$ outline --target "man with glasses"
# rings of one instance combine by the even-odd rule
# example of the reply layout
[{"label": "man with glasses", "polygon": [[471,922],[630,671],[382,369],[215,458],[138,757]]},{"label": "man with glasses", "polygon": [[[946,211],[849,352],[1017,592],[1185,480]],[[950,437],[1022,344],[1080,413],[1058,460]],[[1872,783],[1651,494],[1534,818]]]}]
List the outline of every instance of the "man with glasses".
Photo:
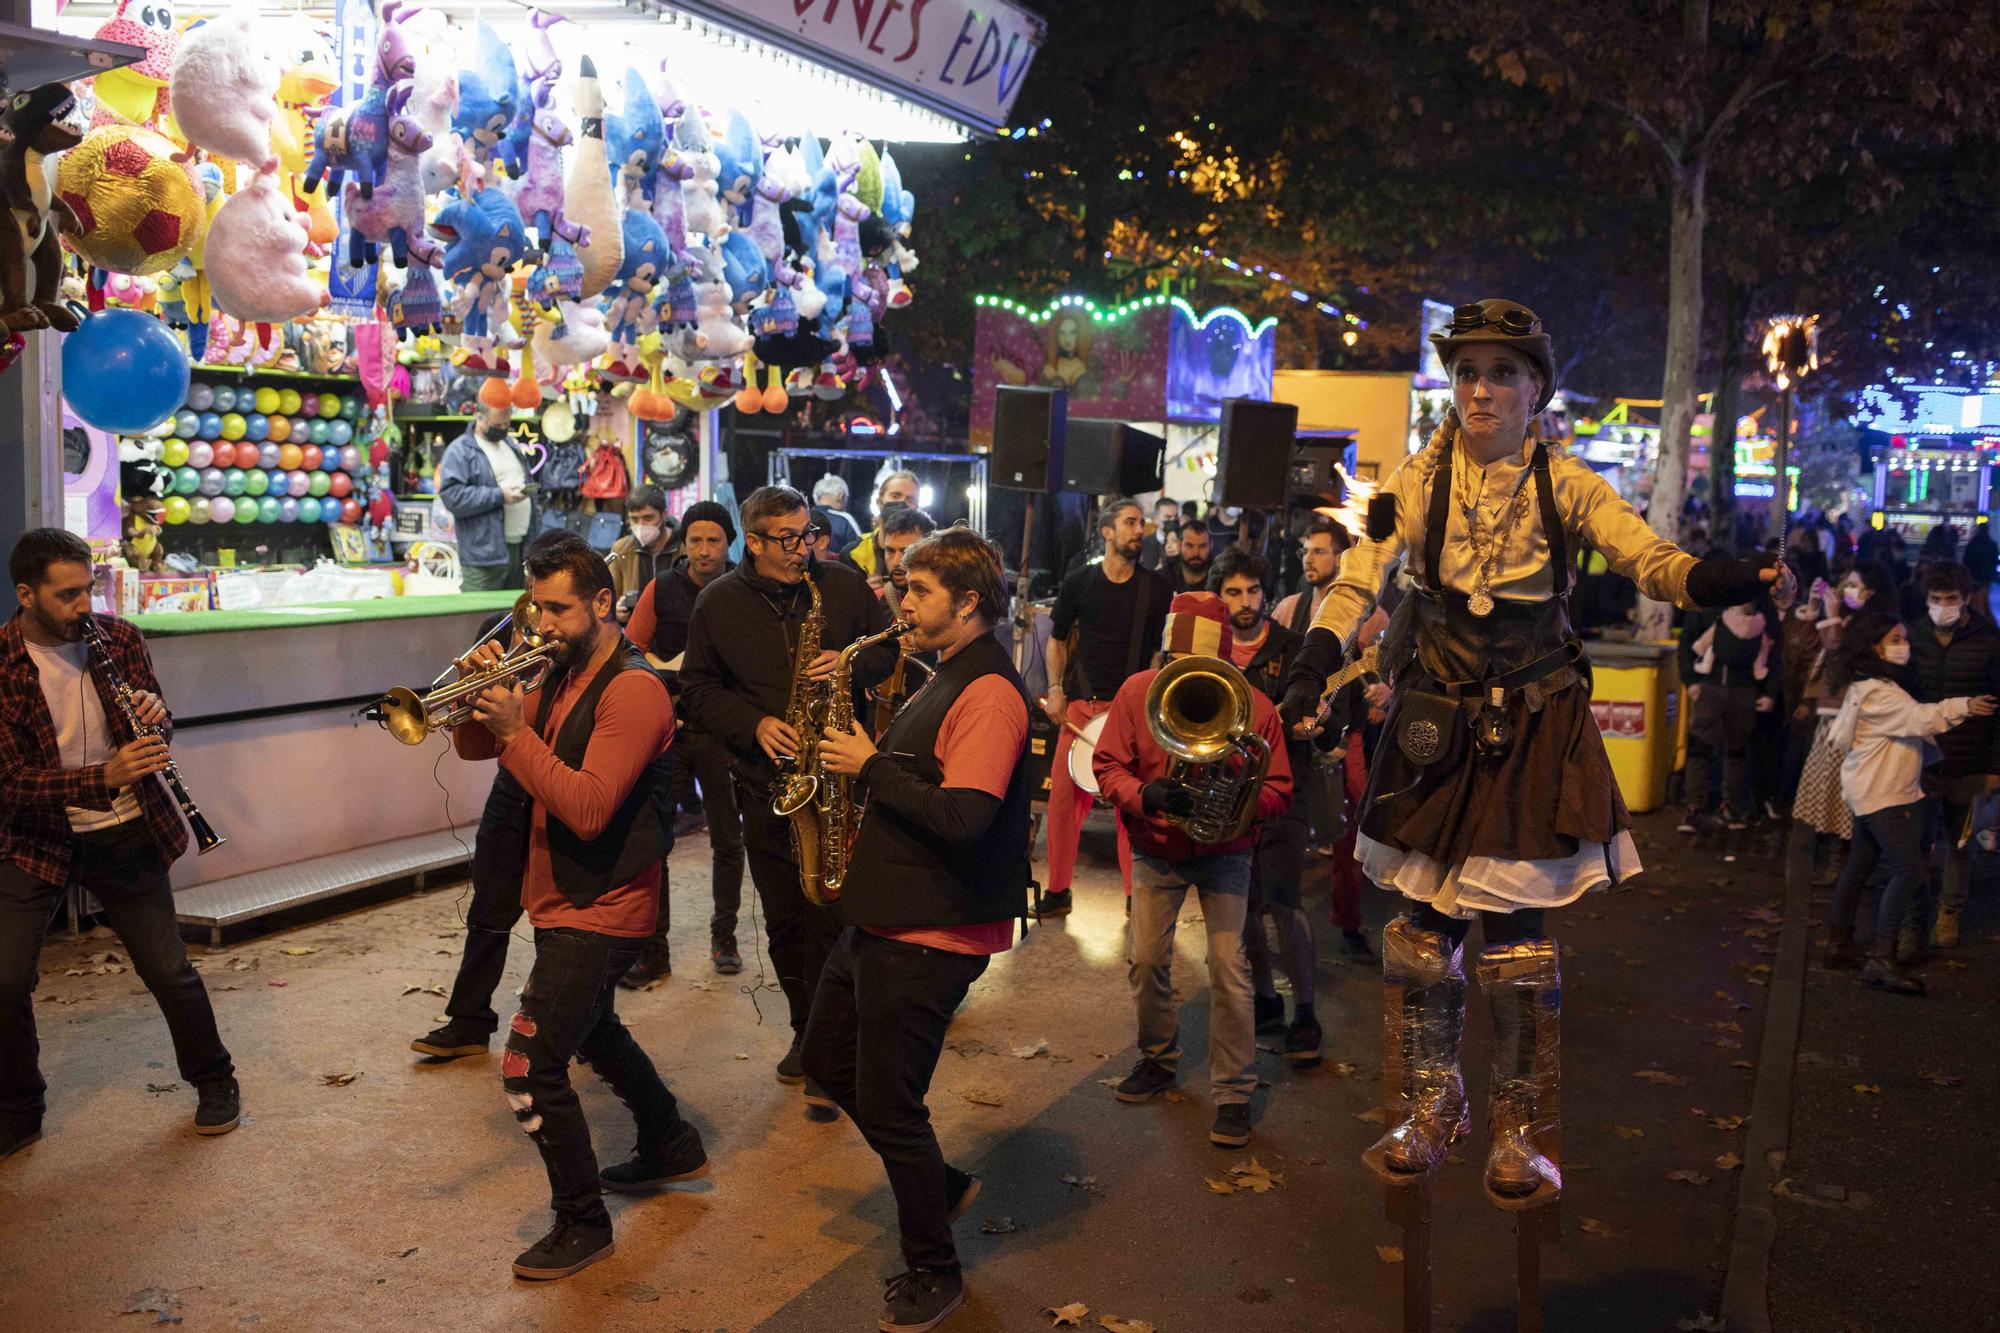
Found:
[{"label": "man with glasses", "polygon": [[[842,925],[838,906],[818,907],[806,902],[788,820],[771,813],[778,761],[796,755],[799,739],[786,721],[802,624],[811,609],[807,578],[817,587],[823,624],[811,678],[821,682],[831,675],[839,649],[890,624],[890,612],[859,574],[839,562],[814,560],[807,499],[789,486],[765,486],[753,492],[739,508],[747,559],[703,588],[693,610],[681,674],[681,706],[693,725],[730,748],[749,870],[764,913],[770,954],[788,1005],[794,1040],[776,1072],[781,1083],[804,1084],[809,1113],[830,1118],[837,1113],[833,1099],[806,1080],[798,1049],[821,970]],[[856,656],[854,684],[865,688],[888,676],[898,649],[887,641]]]}]

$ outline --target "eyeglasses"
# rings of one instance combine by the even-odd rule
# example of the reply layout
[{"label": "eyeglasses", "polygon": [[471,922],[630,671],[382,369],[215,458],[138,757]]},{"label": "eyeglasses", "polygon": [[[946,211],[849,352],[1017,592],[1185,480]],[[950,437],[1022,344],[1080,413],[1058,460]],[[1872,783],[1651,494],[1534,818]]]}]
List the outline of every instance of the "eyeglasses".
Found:
[{"label": "eyeglasses", "polygon": [[1540,331],[1542,322],[1530,312],[1520,307],[1508,308],[1497,316],[1489,317],[1482,302],[1455,306],[1450,331],[1455,335],[1468,333],[1484,327],[1496,327],[1509,336],[1524,337]]},{"label": "eyeglasses", "polygon": [[782,551],[789,554],[795,552],[804,544],[810,544],[823,534],[823,530],[815,526],[810,526],[795,534],[773,533],[762,530],[751,530],[750,534],[777,545]]}]

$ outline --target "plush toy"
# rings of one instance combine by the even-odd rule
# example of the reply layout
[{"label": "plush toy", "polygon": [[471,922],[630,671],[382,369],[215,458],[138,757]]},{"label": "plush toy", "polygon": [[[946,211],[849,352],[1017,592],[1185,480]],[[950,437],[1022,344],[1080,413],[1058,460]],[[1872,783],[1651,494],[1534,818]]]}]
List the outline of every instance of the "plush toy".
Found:
[{"label": "plush toy", "polygon": [[119,461],[119,492],[127,506],[157,508],[159,501],[170,492],[173,472],[162,464],[164,441],[156,437],[119,436],[117,440],[117,453]]},{"label": "plush toy", "polygon": [[396,266],[405,268],[413,255],[420,265],[433,266],[442,260],[441,251],[424,235],[425,201],[421,179],[420,156],[431,144],[430,136],[414,118],[405,113],[414,86],[407,79],[390,91],[387,107],[390,117],[390,157],[385,179],[370,199],[362,199],[357,182],[348,182],[345,193],[345,213],[349,226],[349,262],[356,267],[374,262],[378,245],[389,245]]},{"label": "plush toy", "polygon": [[274,159],[271,124],[276,116],[280,71],[262,30],[247,11],[238,10],[191,28],[179,43],[168,88],[174,122],[191,145],[259,171]]},{"label": "plush toy", "polygon": [[160,543],[162,502],[158,498],[149,496],[142,498],[127,498],[121,525],[120,554],[130,568],[143,572],[160,572],[166,568],[166,552]]},{"label": "plush toy", "polygon": [[541,364],[555,367],[588,363],[604,353],[610,347],[610,336],[605,327],[603,311],[599,307],[564,300],[557,304],[558,319],[538,321],[531,338],[531,344]]},{"label": "plush toy", "polygon": [[505,359],[495,355],[496,341],[508,327],[509,273],[525,252],[525,228],[514,204],[496,186],[478,190],[470,199],[451,197],[430,224],[432,232],[445,242],[444,275],[454,288],[450,310],[461,323],[463,340],[461,368],[469,372],[505,371]]},{"label": "plush toy", "polygon": [[624,84],[624,103],[622,112],[606,118],[605,135],[617,194],[628,210],[650,207],[646,192],[653,188],[654,174],[661,159],[665,130],[654,95],[637,69],[627,68]]},{"label": "plush toy", "polygon": [[653,331],[658,319],[654,309],[655,288],[662,270],[673,260],[665,237],[649,213],[635,207],[626,213],[623,224],[624,263],[617,280],[606,292],[605,320],[611,334],[611,363],[605,372],[609,378],[637,379],[637,341],[645,334]]},{"label": "plush toy", "polygon": [[100,72],[92,82],[97,105],[90,126],[131,125],[164,126],[170,117],[169,84],[180,40],[171,0],[119,0],[114,13],[94,34],[97,39],[141,47],[146,53],[138,63]]},{"label": "plush toy", "polygon": [[109,126],[93,130],[60,158],[55,192],[76,218],[79,230],[67,239],[71,247],[98,268],[141,275],[160,273],[172,267],[199,242],[206,220],[205,201],[180,148],[155,130],[128,126]]},{"label": "plush toy", "polygon": [[700,266],[695,284],[696,308],[696,323],[701,342],[698,359],[709,361],[734,361],[751,347],[751,337],[732,315],[730,307],[730,287],[724,276],[724,264],[719,250],[705,248],[699,251]]},{"label": "plush toy", "polygon": [[591,240],[577,250],[583,273],[579,297],[586,301],[600,294],[615,279],[623,265],[622,232],[618,199],[612,185],[603,126],[605,115],[603,95],[592,60],[587,55],[581,59],[574,97],[579,133],[573,149],[565,190],[565,215],[588,230]]},{"label": "plush toy", "polygon": [[728,206],[727,217],[732,228],[748,223],[751,204],[763,169],[764,154],[761,142],[749,121],[741,112],[731,111],[724,134],[715,147],[719,167],[718,188],[722,202]]},{"label": "plush toy", "polygon": [[[472,164],[482,169],[493,163],[500,143],[513,122],[518,105],[518,75],[509,50],[490,26],[481,21],[475,23],[474,67],[461,70],[458,77],[458,105],[451,124],[463,141],[464,152]],[[476,190],[479,183],[468,179],[467,185]]]},{"label": "plush toy", "polygon": [[344,174],[352,174],[363,198],[371,197],[375,183],[386,171],[388,154],[388,131],[385,90],[373,87],[354,107],[326,108],[316,118],[314,150],[301,181],[304,189],[311,192],[324,182],[329,193],[341,186]]},{"label": "plush toy", "polygon": [[[530,14],[539,45],[533,63],[531,134],[526,151],[526,169],[514,196],[516,205],[544,251],[552,253],[559,239],[577,248],[589,244],[589,228],[569,221],[564,212],[565,194],[560,151],[572,143],[574,135],[552,106],[555,83],[562,67],[546,29],[558,20],[535,9]],[[581,269],[573,283],[559,278],[563,293],[573,298],[580,294]]]},{"label": "plush toy", "polygon": [[718,242],[726,232],[728,226],[720,204],[717,182],[721,165],[712,148],[710,137],[698,109],[690,106],[683,113],[675,137],[676,153],[690,175],[681,183],[685,222],[691,243],[696,234]]},{"label": "plush toy", "polygon": [[904,276],[918,267],[918,256],[905,245],[912,232],[915,201],[912,193],[903,189],[900,171],[891,154],[884,151],[882,158],[883,193],[882,219],[889,232],[884,264],[888,277],[888,304],[892,309],[908,305],[912,298]]},{"label": "plush toy", "polygon": [[415,339],[440,331],[443,326],[443,305],[432,269],[422,264],[409,269],[401,287],[393,292],[388,308],[390,318],[400,337]]},{"label": "plush toy", "polygon": [[324,281],[309,273],[304,251],[309,241],[309,223],[283,198],[275,169],[259,173],[249,184],[227,200],[216,215],[205,248],[207,279],[216,309],[246,323],[281,323],[314,313],[329,300]]},{"label": "plush toy", "polygon": [[770,269],[755,241],[743,231],[732,231],[723,241],[719,248],[722,257],[724,278],[730,288],[732,308],[740,314],[747,313],[752,303],[764,293],[770,284]]},{"label": "plush toy", "polygon": [[272,142],[283,174],[281,181],[295,207],[310,214],[312,243],[329,247],[336,238],[336,225],[326,196],[306,193],[300,180],[309,165],[315,137],[311,121],[338,87],[333,54],[326,34],[303,18],[288,25],[276,98],[279,111],[272,124]]},{"label": "plush toy", "polygon": [[810,189],[810,181],[796,152],[780,145],[768,154],[756,185],[746,232],[762,254],[777,284],[790,286],[796,281],[785,258],[787,248],[782,213],[783,206]]},{"label": "plush toy", "polygon": [[0,112],[0,197],[11,214],[10,225],[0,226],[0,328],[11,334],[20,330],[52,327],[67,333],[78,329],[80,321],[60,300],[63,256],[57,231],[80,232],[82,227],[70,204],[49,192],[46,157],[78,145],[83,136],[64,122],[76,109],[75,99],[65,84],[53,83],[12,96]]}]

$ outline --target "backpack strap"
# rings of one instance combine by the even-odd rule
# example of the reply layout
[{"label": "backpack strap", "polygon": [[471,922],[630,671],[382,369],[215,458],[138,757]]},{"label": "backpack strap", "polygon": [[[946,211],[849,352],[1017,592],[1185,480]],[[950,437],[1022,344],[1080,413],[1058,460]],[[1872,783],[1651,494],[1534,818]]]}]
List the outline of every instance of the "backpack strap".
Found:
[{"label": "backpack strap", "polygon": [[1531,459],[1544,535],[1550,553],[1551,573],[1554,594],[1558,599],[1566,597],[1570,589],[1572,570],[1569,562],[1566,535],[1555,499],[1547,444],[1538,440]]}]

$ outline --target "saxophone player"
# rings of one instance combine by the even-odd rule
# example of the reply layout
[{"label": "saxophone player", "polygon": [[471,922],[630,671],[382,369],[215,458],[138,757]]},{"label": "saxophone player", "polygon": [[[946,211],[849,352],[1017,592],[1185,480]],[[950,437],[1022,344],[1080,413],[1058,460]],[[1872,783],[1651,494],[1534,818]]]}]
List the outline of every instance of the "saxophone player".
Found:
[{"label": "saxophone player", "polygon": [[872,744],[858,725],[824,732],[819,756],[827,772],[856,778],[862,809],[841,901],[847,922],[821,974],[802,1053],[807,1074],[847,1112],[885,1165],[897,1206],[906,1272],[890,1280],[881,1329],[931,1329],[963,1301],[963,1288],[950,1226],[979,1192],[977,1179],[944,1163],[924,1101],[953,1014],[992,956],[1011,947],[1013,920],[1025,912],[1030,786],[1024,762],[1029,707],[1022,682],[992,629],[1008,604],[999,553],[969,528],[947,528],[918,540],[903,553],[902,619],[911,624],[912,651],[937,653],[939,665],[931,680]]},{"label": "saxophone player", "polygon": [[[804,1086],[809,1114],[831,1118],[837,1111],[833,1099],[806,1078],[799,1051],[818,977],[840,928],[839,908],[814,906],[805,896],[789,823],[771,811],[781,764],[798,756],[801,737],[785,719],[795,695],[830,679],[841,647],[890,625],[889,612],[859,573],[838,563],[812,559],[808,502],[790,487],[766,486],[751,493],[739,509],[747,559],[703,588],[694,606],[681,674],[681,706],[691,724],[730,748],[748,868],[765,917],[769,952],[788,1006],[793,1041],[776,1070],[780,1082]],[[865,688],[883,679],[894,665],[897,647],[886,641],[855,656],[854,683]],[[801,637],[816,637],[822,649],[801,664]]]}]

